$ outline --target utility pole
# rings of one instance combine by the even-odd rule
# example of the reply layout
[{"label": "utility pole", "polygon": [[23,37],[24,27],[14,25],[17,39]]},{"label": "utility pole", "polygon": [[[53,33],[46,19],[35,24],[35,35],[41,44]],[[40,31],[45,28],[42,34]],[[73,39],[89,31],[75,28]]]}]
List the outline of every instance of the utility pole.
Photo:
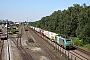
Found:
[{"label": "utility pole", "polygon": [[28,17],[27,19],[27,26],[28,24]]}]

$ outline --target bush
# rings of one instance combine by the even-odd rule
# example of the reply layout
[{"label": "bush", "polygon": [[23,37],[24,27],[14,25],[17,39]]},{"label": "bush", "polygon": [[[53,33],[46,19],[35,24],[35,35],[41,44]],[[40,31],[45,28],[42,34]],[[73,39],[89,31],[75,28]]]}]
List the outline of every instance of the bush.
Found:
[{"label": "bush", "polygon": [[86,49],[90,51],[90,44],[87,44],[83,47]]},{"label": "bush", "polygon": [[83,46],[82,40],[79,40],[79,38],[73,37],[71,37],[72,40],[74,45],[81,46]]},{"label": "bush", "polygon": [[84,44],[83,41],[76,37],[71,37],[72,40],[74,45],[76,45],[85,49],[90,51],[90,44]]},{"label": "bush", "polygon": [[11,30],[9,31],[13,33],[11,34],[15,34],[16,33],[15,30]]}]

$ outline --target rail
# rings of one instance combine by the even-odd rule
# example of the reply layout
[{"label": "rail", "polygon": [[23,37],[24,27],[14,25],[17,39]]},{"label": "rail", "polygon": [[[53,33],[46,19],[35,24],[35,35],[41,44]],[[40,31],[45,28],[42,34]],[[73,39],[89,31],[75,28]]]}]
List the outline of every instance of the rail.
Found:
[{"label": "rail", "polygon": [[83,49],[75,45],[73,46],[75,47],[80,51],[90,56],[90,52]]},{"label": "rail", "polygon": [[19,49],[24,60],[33,60],[32,56],[31,56],[21,44],[18,44],[18,47],[17,44],[17,40],[16,42],[15,38],[11,37],[13,38],[10,38],[14,43],[17,47]]},{"label": "rail", "polygon": [[[78,60],[78,57],[80,60],[84,60],[81,58],[79,56],[83,57],[84,59],[89,60],[89,59],[77,53],[77,52],[73,51],[74,53],[71,52],[69,52],[59,46],[58,44],[55,43],[54,41],[52,45],[53,45],[53,47],[55,47],[56,50],[60,51],[61,53],[64,53],[66,57],[67,56],[69,58],[72,59],[72,54],[75,57],[73,58],[74,60]],[[77,50],[81,51],[82,52],[90,56],[90,53],[80,48],[77,47]],[[41,36],[42,38],[45,38],[46,40],[48,40],[49,43],[51,42],[52,43],[52,41],[44,36],[42,37],[42,35],[39,34],[39,33],[37,33],[39,36]],[[35,30],[32,29],[34,32],[37,32]],[[61,49],[63,49],[62,52]],[[66,52],[68,53],[66,54]],[[75,55],[74,53],[76,53]],[[71,55],[71,58],[70,55]],[[51,41],[49,42],[49,41]],[[56,44],[54,45],[54,44]],[[63,51],[65,51],[63,52]],[[80,55],[78,56],[78,55]],[[31,28],[30,28],[31,29]],[[58,46],[58,47],[57,47]]]}]

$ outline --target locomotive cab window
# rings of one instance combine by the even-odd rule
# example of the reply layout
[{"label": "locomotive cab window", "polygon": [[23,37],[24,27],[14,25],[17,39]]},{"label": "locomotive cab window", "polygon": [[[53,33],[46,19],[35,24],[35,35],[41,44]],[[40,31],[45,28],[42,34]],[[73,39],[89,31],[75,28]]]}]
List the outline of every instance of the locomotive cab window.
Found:
[{"label": "locomotive cab window", "polygon": [[66,42],[71,42],[71,40],[69,39],[67,39]]}]

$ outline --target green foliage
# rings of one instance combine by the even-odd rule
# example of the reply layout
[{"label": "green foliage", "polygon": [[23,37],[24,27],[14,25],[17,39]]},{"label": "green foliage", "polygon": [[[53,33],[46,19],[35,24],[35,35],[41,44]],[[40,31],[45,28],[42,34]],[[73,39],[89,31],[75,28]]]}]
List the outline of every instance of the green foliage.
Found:
[{"label": "green foliage", "polygon": [[15,30],[11,30],[9,31],[13,33],[11,34],[15,34],[16,33]]},{"label": "green foliage", "polygon": [[69,6],[67,10],[64,10],[60,11],[62,10],[55,11],[49,16],[44,17],[40,20],[35,22],[30,22],[29,25],[36,27],[42,28],[42,29],[58,33],[59,34],[68,36],[77,37],[81,40],[76,39],[74,44],[79,45],[81,44],[79,43],[86,44],[90,44],[90,26],[89,28],[90,24],[90,6],[87,6],[84,2],[84,4],[80,6],[79,4],[72,4],[74,5],[70,7]]},{"label": "green foliage", "polygon": [[14,30],[10,28],[7,30],[13,34],[17,33],[14,31],[16,30]]},{"label": "green foliage", "polygon": [[71,37],[72,40],[74,45],[78,46],[90,51],[90,44],[83,44],[83,40],[78,39],[80,38],[75,37]]},{"label": "green foliage", "polygon": [[90,44],[87,44],[83,47],[86,49],[90,51]]},{"label": "green foliage", "polygon": [[9,28],[8,30],[10,33],[11,28]]},{"label": "green foliage", "polygon": [[82,40],[78,39],[80,38],[75,37],[71,37],[72,40],[74,45],[81,46],[83,46]]}]

